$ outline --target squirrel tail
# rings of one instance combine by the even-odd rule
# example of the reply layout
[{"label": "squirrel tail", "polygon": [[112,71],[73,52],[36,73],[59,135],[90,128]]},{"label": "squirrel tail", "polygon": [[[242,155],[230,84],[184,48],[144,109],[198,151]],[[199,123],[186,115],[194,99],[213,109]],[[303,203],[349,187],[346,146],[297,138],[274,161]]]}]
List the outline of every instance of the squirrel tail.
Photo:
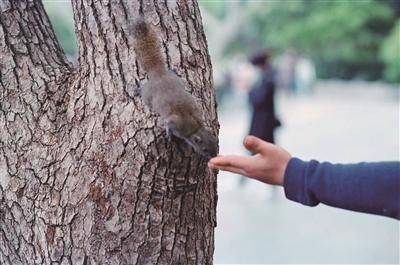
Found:
[{"label": "squirrel tail", "polygon": [[138,17],[129,27],[129,31],[133,34],[135,41],[135,51],[139,62],[146,72],[148,74],[149,78],[162,76],[167,73],[166,65],[164,57],[161,51],[161,43],[156,33],[145,20],[143,17]]}]

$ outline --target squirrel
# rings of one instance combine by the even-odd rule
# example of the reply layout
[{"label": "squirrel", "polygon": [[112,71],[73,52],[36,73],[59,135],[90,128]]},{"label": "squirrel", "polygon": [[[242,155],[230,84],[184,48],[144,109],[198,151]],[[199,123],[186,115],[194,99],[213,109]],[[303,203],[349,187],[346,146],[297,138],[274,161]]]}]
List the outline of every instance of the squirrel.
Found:
[{"label": "squirrel", "polygon": [[148,107],[159,114],[164,122],[168,139],[173,135],[187,142],[198,153],[206,157],[211,157],[217,155],[217,140],[213,133],[203,125],[202,112],[196,103],[192,95],[185,90],[185,82],[178,77],[174,72],[168,69],[161,49],[161,43],[156,33],[145,20],[142,16],[132,22],[128,27],[129,32],[134,38],[134,48],[139,63],[144,69],[148,77],[148,81],[137,89],[136,94],[140,94],[141,98]]}]

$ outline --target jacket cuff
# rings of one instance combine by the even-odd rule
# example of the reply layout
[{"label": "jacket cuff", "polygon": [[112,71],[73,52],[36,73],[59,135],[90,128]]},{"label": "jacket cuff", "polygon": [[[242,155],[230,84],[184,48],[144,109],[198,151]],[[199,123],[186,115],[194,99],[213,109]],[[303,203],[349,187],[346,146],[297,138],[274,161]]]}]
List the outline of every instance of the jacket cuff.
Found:
[{"label": "jacket cuff", "polygon": [[317,205],[319,202],[312,200],[308,193],[307,194],[307,189],[306,185],[307,181],[306,179],[307,169],[310,163],[309,162],[305,162],[297,158],[291,158],[289,162],[285,171],[284,178],[284,186],[285,196],[290,200],[298,202],[306,205],[313,206]]}]

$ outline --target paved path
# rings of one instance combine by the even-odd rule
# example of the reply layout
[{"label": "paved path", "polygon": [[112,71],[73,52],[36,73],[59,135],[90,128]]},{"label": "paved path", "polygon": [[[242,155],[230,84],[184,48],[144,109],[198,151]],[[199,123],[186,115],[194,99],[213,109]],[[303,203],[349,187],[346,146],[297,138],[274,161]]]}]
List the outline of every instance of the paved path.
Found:
[{"label": "paved path", "polygon": [[[236,175],[220,172],[219,179],[218,223],[216,231],[216,249],[214,258],[216,264],[278,264],[287,263],[326,264],[339,263],[366,264],[399,263],[399,222],[388,218],[364,214],[360,214],[321,205],[313,208],[300,205],[286,200],[280,188],[276,190],[255,181],[248,181],[242,188],[238,184],[239,179]],[[318,86],[316,92],[311,96],[296,98],[278,97],[278,105],[284,125],[278,136],[279,143],[293,154],[304,159],[315,158],[337,162],[354,162],[358,161],[399,160],[399,134],[398,99],[394,98],[393,93],[374,87],[365,87],[361,84],[352,85],[337,83],[325,83]],[[221,153],[244,153],[240,142],[246,133],[249,117],[242,95],[236,97],[220,112],[221,132]]]}]

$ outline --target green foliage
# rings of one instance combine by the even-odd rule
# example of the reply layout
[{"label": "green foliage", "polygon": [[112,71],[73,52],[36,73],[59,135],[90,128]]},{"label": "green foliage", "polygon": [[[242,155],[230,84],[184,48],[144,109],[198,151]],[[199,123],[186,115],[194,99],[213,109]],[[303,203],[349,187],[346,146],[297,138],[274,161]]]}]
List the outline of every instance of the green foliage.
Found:
[{"label": "green foliage", "polygon": [[73,18],[71,4],[68,2],[44,1],[44,5],[47,13],[51,21],[58,40],[63,48],[66,54],[70,56],[74,56],[77,52],[76,38],[74,30]]},{"label": "green foliage", "polygon": [[204,8],[210,12],[211,12],[213,16],[218,17],[224,17],[226,13],[226,8],[225,10],[226,3],[223,1],[199,1],[200,4],[202,8]]},{"label": "green foliage", "polygon": [[381,48],[380,52],[380,56],[384,63],[386,67],[384,73],[385,79],[392,82],[400,82],[400,19],[398,19],[395,26],[389,35],[385,39]]},{"label": "green foliage", "polygon": [[[380,59],[379,54],[383,40],[389,33],[394,24],[395,18],[393,6],[397,3],[392,1],[377,0],[272,0],[270,1],[242,1],[243,12],[246,16],[246,22],[236,40],[226,51],[227,56],[237,52],[249,53],[261,47],[268,47],[277,54],[288,49],[293,49],[312,58],[316,63],[318,76],[325,77],[378,79],[383,77],[383,69],[388,66],[386,60],[384,65]],[[215,15],[221,14],[221,3],[215,6],[210,2],[204,7],[215,11]],[[386,73],[384,77],[388,77]]]}]

